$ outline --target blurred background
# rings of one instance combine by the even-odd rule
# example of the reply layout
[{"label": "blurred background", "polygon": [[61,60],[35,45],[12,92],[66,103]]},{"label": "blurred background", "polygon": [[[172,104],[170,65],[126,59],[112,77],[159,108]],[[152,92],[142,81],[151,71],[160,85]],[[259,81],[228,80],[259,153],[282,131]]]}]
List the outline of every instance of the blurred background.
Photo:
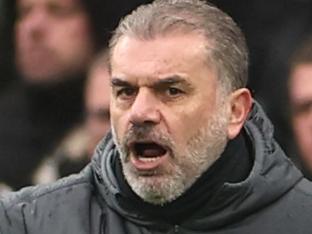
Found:
[{"label": "blurred background", "polygon": [[[107,89],[90,91],[90,87],[107,86],[98,81],[97,85],[90,85],[88,80],[96,73],[102,72],[102,78],[108,80],[106,53],[107,41],[120,18],[142,3],[152,2],[149,0],[0,0],[0,180],[2,184],[14,190],[27,185],[52,181],[60,177],[80,170],[90,160],[94,146],[106,132],[109,119],[107,95]],[[287,86],[289,73],[289,61],[293,53],[312,32],[312,0],[276,0],[272,1],[250,0],[211,0],[211,2],[232,16],[245,33],[250,52],[249,87],[255,97],[263,106],[275,127],[275,137],[290,157],[300,168],[302,164],[292,132],[290,109]],[[90,94],[98,93],[103,94],[90,98]],[[95,69],[96,64],[100,64],[100,69]]]}]

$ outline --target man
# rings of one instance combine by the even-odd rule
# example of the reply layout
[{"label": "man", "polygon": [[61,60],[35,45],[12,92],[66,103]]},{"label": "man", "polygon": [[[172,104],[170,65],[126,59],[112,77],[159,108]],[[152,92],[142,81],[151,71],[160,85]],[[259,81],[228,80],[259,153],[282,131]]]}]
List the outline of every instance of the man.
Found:
[{"label": "man", "polygon": [[[31,184],[31,177],[33,172],[44,157],[55,147],[66,132],[81,120],[83,108],[83,88],[85,73],[91,60],[96,52],[96,48],[100,46],[95,39],[97,35],[93,33],[93,25],[85,6],[78,0],[13,0],[16,17],[14,21],[14,43],[15,53],[14,57],[17,71],[21,80],[8,89],[1,98],[0,105],[1,114],[0,119],[1,130],[0,137],[0,151],[1,167],[0,180],[15,189]],[[23,165],[19,169],[16,165]],[[102,46],[106,43],[102,40]],[[15,147],[16,143],[20,147]]]},{"label": "man", "polygon": [[[113,26],[131,4],[121,3],[119,11],[109,11],[111,7],[108,1],[96,0],[87,1],[81,0],[19,0],[15,1],[7,0],[5,8],[12,9],[12,15],[17,16],[12,20],[14,48],[14,61],[20,80],[2,95],[0,101],[0,157],[0,181],[4,182],[15,189],[31,184],[32,173],[44,157],[52,152],[59,144],[61,140],[72,128],[81,123],[83,114],[83,92],[86,73],[92,60],[100,48],[107,46],[108,38]],[[15,167],[21,165],[20,169]]]},{"label": "man", "polygon": [[111,113],[112,131],[98,147],[93,161],[80,175],[68,178],[51,186],[26,189],[2,200],[0,216],[0,230],[4,233],[152,233],[220,233],[224,234],[275,233],[310,233],[312,186],[285,156],[272,137],[272,127],[259,106],[253,102],[250,93],[245,87],[247,79],[247,53],[243,36],[231,18],[216,8],[198,0],[157,0],[152,4],[140,7],[120,23],[111,40],[110,47],[111,78],[112,92],[110,109]]},{"label": "man", "polygon": [[67,176],[74,173],[77,173],[89,163],[97,144],[106,135],[110,128],[110,117],[109,113],[110,93],[110,80],[108,54],[106,49],[98,55],[93,62],[88,72],[84,94],[85,102],[85,117],[83,123],[75,128],[66,136],[64,138],[61,143],[51,155],[45,159],[34,174],[33,179],[34,184],[42,184],[52,182],[59,178]]},{"label": "man", "polygon": [[291,113],[291,123],[299,155],[298,160],[306,176],[311,178],[312,172],[312,106],[312,78],[311,80],[312,72],[312,39],[311,37],[303,43],[295,52],[290,64],[290,71],[288,85],[289,97]]},{"label": "man", "polygon": [[85,10],[80,2],[76,0],[55,1],[31,0],[18,0],[16,5],[18,18],[15,24],[15,33],[16,61],[18,69],[24,78],[30,82],[35,83],[43,82],[51,83],[55,80],[62,82],[65,77],[70,77],[74,74],[82,72],[91,59],[95,49],[95,44],[92,37],[90,21]]}]

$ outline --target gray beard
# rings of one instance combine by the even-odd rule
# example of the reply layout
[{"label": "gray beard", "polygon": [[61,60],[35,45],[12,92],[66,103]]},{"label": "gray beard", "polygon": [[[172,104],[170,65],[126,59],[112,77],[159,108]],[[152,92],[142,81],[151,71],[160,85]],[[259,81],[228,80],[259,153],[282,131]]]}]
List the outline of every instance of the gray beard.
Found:
[{"label": "gray beard", "polygon": [[224,150],[228,140],[227,135],[228,114],[226,112],[222,104],[217,113],[211,117],[204,128],[200,128],[187,142],[187,149],[185,153],[178,152],[174,147],[176,144],[166,135],[153,131],[153,136],[169,145],[172,150],[171,154],[175,160],[172,169],[167,173],[158,178],[141,176],[135,173],[134,172],[131,164],[127,162],[129,151],[126,146],[126,141],[120,143],[117,138],[115,130],[112,126],[113,137],[119,151],[124,175],[127,181],[134,192],[145,201],[153,204],[160,205],[173,201],[183,194],[186,190],[192,186],[195,182],[220,156]]}]

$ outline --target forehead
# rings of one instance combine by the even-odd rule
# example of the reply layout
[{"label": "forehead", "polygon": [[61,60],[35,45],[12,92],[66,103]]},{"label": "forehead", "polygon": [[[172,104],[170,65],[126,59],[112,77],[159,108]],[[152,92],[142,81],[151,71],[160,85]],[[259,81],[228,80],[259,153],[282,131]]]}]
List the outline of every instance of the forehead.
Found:
[{"label": "forehead", "polygon": [[119,40],[113,49],[111,59],[112,73],[118,76],[124,73],[133,77],[145,76],[146,77],[160,76],[167,73],[174,72],[190,72],[196,68],[203,68],[205,67],[211,69],[212,65],[207,62],[207,44],[203,36],[196,34],[171,34],[173,35],[159,36],[152,39],[142,39],[126,36],[119,39]]}]

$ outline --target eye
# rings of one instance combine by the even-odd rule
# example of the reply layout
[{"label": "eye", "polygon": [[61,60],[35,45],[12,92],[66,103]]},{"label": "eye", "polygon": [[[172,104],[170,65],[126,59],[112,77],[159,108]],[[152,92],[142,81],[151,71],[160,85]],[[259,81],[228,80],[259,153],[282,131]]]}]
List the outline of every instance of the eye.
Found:
[{"label": "eye", "polygon": [[167,90],[167,94],[170,96],[177,96],[184,93],[183,91],[177,88],[173,87],[169,87]]},{"label": "eye", "polygon": [[131,87],[122,87],[124,88],[119,88],[116,93],[116,95],[118,98],[125,99],[129,99],[136,95],[136,89]]}]

